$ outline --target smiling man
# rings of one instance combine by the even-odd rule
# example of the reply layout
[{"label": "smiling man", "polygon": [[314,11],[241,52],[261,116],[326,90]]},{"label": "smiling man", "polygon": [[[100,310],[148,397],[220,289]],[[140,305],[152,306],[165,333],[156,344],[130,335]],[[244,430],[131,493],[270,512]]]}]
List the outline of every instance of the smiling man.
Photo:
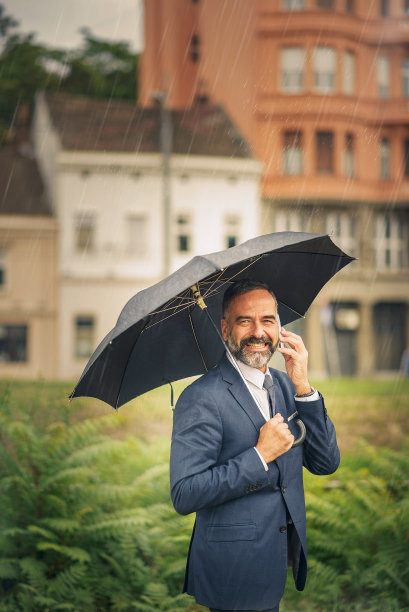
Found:
[{"label": "smiling man", "polygon": [[[189,386],[182,394],[175,408],[170,465],[171,495],[175,509],[182,514],[196,512],[196,521],[188,554],[184,590],[213,611],[230,610],[277,612],[284,589],[288,565],[292,566],[296,589],[303,590],[306,581],[307,567],[305,512],[302,472],[303,466],[315,474],[330,474],[338,468],[339,456],[334,427],[327,414],[322,396],[308,384],[308,355],[301,337],[280,327],[275,296],[266,284],[251,280],[242,280],[230,285],[224,296],[221,329],[228,351],[218,366]],[[293,448],[294,436],[299,435],[293,418],[297,413],[306,426],[307,432],[304,444]],[[268,362],[276,350],[283,355],[287,373],[267,368]]]}]

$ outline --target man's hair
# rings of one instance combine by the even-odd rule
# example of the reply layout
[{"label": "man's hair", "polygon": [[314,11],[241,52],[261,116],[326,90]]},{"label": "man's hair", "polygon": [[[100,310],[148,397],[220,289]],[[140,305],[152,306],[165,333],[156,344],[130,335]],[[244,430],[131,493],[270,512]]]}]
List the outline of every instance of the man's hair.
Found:
[{"label": "man's hair", "polygon": [[232,300],[241,295],[243,295],[254,290],[265,290],[269,292],[272,296],[277,304],[277,299],[275,295],[268,285],[262,281],[250,279],[245,278],[234,282],[228,287],[224,294],[223,299],[222,305],[223,317],[226,318],[227,312],[230,304]]}]

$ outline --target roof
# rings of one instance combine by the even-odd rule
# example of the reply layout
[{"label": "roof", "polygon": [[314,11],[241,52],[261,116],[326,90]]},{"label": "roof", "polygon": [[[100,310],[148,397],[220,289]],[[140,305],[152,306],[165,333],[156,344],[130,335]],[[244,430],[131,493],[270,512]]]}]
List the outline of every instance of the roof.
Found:
[{"label": "roof", "polygon": [[[159,107],[143,108],[129,102],[113,100],[100,100],[63,94],[46,94],[45,98],[51,117],[52,123],[58,134],[63,148],[67,150],[92,151],[141,152],[160,152],[160,143],[161,111]],[[173,154],[184,154],[227,157],[232,158],[253,158],[250,148],[220,106],[215,106],[205,102],[198,103],[187,110],[171,110],[171,119],[173,136],[172,150]]]},{"label": "roof", "polygon": [[23,215],[48,216],[52,214],[37,164],[32,156],[29,145],[20,145],[12,144],[0,147],[0,215]]}]

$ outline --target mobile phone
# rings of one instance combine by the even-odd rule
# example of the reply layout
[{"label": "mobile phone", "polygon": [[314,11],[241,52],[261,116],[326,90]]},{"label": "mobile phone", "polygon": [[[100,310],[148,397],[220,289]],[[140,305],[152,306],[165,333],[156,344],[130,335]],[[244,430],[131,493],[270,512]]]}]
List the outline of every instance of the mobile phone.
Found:
[{"label": "mobile phone", "polygon": [[281,324],[279,316],[277,316],[277,320],[279,332],[279,339],[278,348],[283,348],[283,344],[282,340],[283,340],[281,333]]}]

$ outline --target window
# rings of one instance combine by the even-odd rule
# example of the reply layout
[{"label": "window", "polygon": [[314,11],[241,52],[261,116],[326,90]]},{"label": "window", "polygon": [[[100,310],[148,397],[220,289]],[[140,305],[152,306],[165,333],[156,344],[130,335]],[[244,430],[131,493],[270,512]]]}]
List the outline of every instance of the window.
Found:
[{"label": "window", "polygon": [[378,93],[381,98],[385,98],[389,97],[390,89],[390,63],[388,58],[384,56],[380,56],[378,59],[377,69],[378,89]]},{"label": "window", "polygon": [[200,57],[200,39],[198,35],[197,34],[193,34],[191,38],[190,48],[191,54],[191,61],[195,63],[199,61]]},{"label": "window", "polygon": [[373,324],[374,352],[375,366],[377,370],[399,370],[400,368],[402,355],[406,347],[406,338],[407,304],[400,302],[385,302],[377,302],[373,307]]},{"label": "window", "polygon": [[333,237],[335,243],[345,252],[349,255],[354,257],[358,257],[357,238],[357,223],[355,218],[352,214],[335,212],[328,214],[325,220],[325,231]]},{"label": "window", "polygon": [[315,47],[313,55],[314,77],[314,86],[315,90],[324,93],[332,93],[335,89],[336,57],[336,53],[334,49],[330,47]]},{"label": "window", "polygon": [[345,9],[347,13],[352,14],[355,12],[354,0],[346,0]]},{"label": "window", "polygon": [[275,231],[279,232],[282,231],[306,231],[306,229],[303,225],[303,221],[302,214],[298,212],[284,211],[277,211],[275,218]]},{"label": "window", "polygon": [[409,138],[405,139],[403,144],[404,150],[404,161],[403,165],[404,169],[404,176],[409,179]]},{"label": "window", "polygon": [[385,270],[398,270],[407,267],[407,233],[408,228],[406,220],[395,215],[378,215],[375,219],[374,246],[376,265],[379,268]]},{"label": "window", "polygon": [[93,351],[94,343],[94,329],[95,325],[93,316],[86,316],[78,315],[75,320],[75,357],[81,359],[90,357]]},{"label": "window", "polygon": [[127,254],[137,257],[146,257],[148,248],[147,239],[147,220],[145,215],[129,215],[126,220],[126,250]]},{"label": "window", "polygon": [[7,257],[6,250],[0,248],[0,291],[4,290],[6,286],[7,280]]},{"label": "window", "polygon": [[334,146],[333,141],[333,133],[329,132],[319,131],[316,135],[316,145],[317,167],[317,172],[321,174],[331,174],[334,172],[333,159]]},{"label": "window", "polygon": [[388,138],[382,138],[380,145],[380,171],[382,180],[388,180],[390,177],[390,144]]},{"label": "window", "polygon": [[318,9],[327,10],[333,10],[335,7],[335,0],[317,0],[317,7]]},{"label": "window", "polygon": [[78,251],[93,251],[95,247],[94,240],[95,242],[95,217],[93,213],[85,212],[77,214],[76,225],[76,247]]},{"label": "window", "polygon": [[387,17],[389,14],[389,0],[380,0],[380,13],[382,17]]},{"label": "window", "polygon": [[302,161],[303,156],[302,145],[302,135],[300,131],[286,131],[284,134],[284,143],[283,149],[284,157],[283,172],[287,175],[298,175],[302,174]]},{"label": "window", "polygon": [[305,5],[305,0],[283,0],[283,6],[284,10],[291,11],[295,11],[304,9]]},{"label": "window", "polygon": [[403,9],[404,15],[408,16],[409,14],[409,0],[404,0]]},{"label": "window", "polygon": [[190,217],[185,214],[180,214],[177,218],[177,251],[181,253],[188,253],[191,249],[191,224]]},{"label": "window", "polygon": [[347,51],[344,53],[343,60],[342,88],[344,94],[353,95],[355,92],[355,54],[351,51]]},{"label": "window", "polygon": [[281,50],[281,73],[282,77],[281,84],[281,89],[285,92],[294,93],[302,91],[304,86],[305,50],[301,47],[287,47]]},{"label": "window", "polygon": [[4,363],[11,362],[27,362],[27,325],[0,325],[0,362]]},{"label": "window", "polygon": [[409,97],[409,57],[402,59],[402,95],[405,97]]},{"label": "window", "polygon": [[353,178],[355,175],[355,154],[354,150],[355,146],[354,137],[352,134],[347,133],[345,136],[344,164],[344,173],[347,178]]},{"label": "window", "polygon": [[241,223],[239,217],[234,215],[228,215],[225,218],[224,226],[225,224],[225,248],[230,248],[237,245],[240,241],[240,227]]}]

